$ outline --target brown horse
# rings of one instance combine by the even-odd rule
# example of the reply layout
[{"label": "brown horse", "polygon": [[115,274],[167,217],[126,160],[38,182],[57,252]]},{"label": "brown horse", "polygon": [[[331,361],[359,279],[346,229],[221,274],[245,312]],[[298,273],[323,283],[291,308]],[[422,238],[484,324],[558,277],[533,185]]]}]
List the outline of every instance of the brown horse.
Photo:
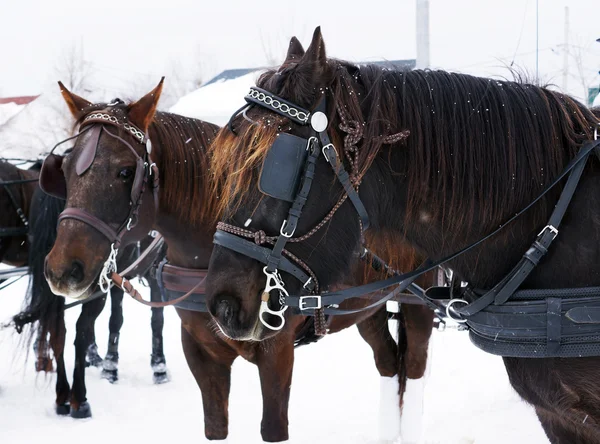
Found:
[{"label": "brown horse", "polygon": [[[71,154],[65,158],[62,168],[66,180],[67,208],[78,208],[115,227],[120,226],[130,212],[130,199],[137,156],[142,157],[146,148],[124,128],[134,126],[152,142],[152,160],[157,165],[160,184],[157,211],[147,210],[153,203],[151,196],[143,199],[139,212],[153,217],[138,217],[136,229],[141,232],[156,229],[163,235],[168,246],[167,256],[170,264],[191,269],[207,268],[213,247],[214,221],[212,188],[209,182],[208,166],[209,146],[219,128],[211,124],[168,113],[156,112],[162,86],[162,81],[157,88],[135,103],[94,105],[62,88],[62,93],[74,117],[81,123],[92,113],[107,115],[106,120],[116,122],[108,128],[111,134],[101,131],[91,157],[87,133],[79,137]],[[291,316],[278,337],[259,343],[235,341],[224,336],[215,326],[207,312],[176,309],[182,321],[182,345],[189,366],[202,392],[206,438],[211,439],[225,439],[228,433],[228,402],[232,363],[239,355],[258,366],[263,398],[262,438],[267,441],[280,441],[288,439],[288,408],[294,356],[294,340],[307,324],[305,316]],[[387,329],[387,312],[380,307],[355,315],[331,317],[326,327],[334,333],[357,323],[360,333],[373,349],[376,365],[381,375],[388,377],[399,375],[402,392],[406,377],[416,379],[423,376],[433,319],[432,312],[422,305],[402,306],[404,320],[399,348]],[[110,242],[92,226],[76,220],[64,220],[59,224],[56,242],[46,261],[46,277],[55,291],[68,297],[85,298],[93,287],[110,250]],[[374,278],[374,272],[362,265],[349,274],[344,284],[351,285]],[[402,254],[393,256],[392,266],[405,269],[417,262],[411,249],[404,248]],[[93,158],[86,173],[78,174],[75,166]],[[373,242],[373,248],[383,256],[387,253],[387,244]],[[368,302],[357,300],[348,302],[345,307],[364,307]],[[81,269],[81,274],[75,277],[70,273],[76,263]],[[135,147],[136,155],[125,144]],[[150,195],[152,190],[146,189],[144,196]]]},{"label": "brown horse", "polygon": [[[263,74],[247,98],[253,106],[231,122],[232,132],[224,128],[214,142],[211,166],[216,188],[228,191],[220,195],[219,205],[226,210],[225,227],[240,226],[252,215],[246,229],[273,235],[288,216],[290,204],[258,192],[261,166],[281,131],[306,139],[317,131],[324,154],[317,158],[311,190],[296,229],[301,236],[319,224],[333,208],[337,210],[326,227],[304,242],[289,244],[289,251],[311,268],[324,288],[341,282],[352,266],[352,258],[359,247],[362,227],[357,216],[363,203],[371,221],[370,235],[400,234],[434,261],[446,258],[503,226],[500,232],[452,260],[449,267],[470,286],[459,289],[456,297],[470,305],[505,277],[539,236],[553,235],[548,221],[558,199],[560,189],[540,194],[558,178],[586,141],[593,140],[599,122],[589,110],[567,96],[538,86],[437,71],[404,71],[352,64],[327,58],[321,33],[318,27],[305,54],[294,38],[283,66]],[[534,406],[549,439],[554,443],[600,443],[600,385],[598,357],[564,358],[524,358],[514,348],[504,362],[513,388]],[[600,241],[600,177],[596,157],[591,155],[552,248],[524,282],[523,289],[555,289],[599,285]],[[260,299],[264,286],[263,264],[219,245],[211,257],[207,279],[207,305],[221,328],[233,337],[272,337],[259,321]],[[341,164],[350,171],[352,187],[360,191],[360,202],[348,200],[336,208],[341,196],[354,194],[337,179]],[[286,274],[284,281],[290,295],[302,294],[301,284]],[[548,299],[547,329],[557,328],[552,316],[565,317],[552,308]],[[506,226],[502,224],[540,196],[540,202]],[[316,116],[325,104],[327,117],[304,123],[306,112]],[[525,345],[537,344],[545,354],[548,340],[525,341]],[[225,317],[218,308],[224,300],[233,308]],[[490,345],[505,343],[491,334]],[[561,347],[569,344],[569,337],[563,336]],[[338,153],[325,142],[330,137]],[[530,250],[544,252],[535,245]]]},{"label": "brown horse", "polygon": [[[6,161],[0,159],[0,263],[15,266],[22,266],[26,264],[28,258],[27,217],[32,196],[36,186],[35,180],[38,176],[39,172],[34,169],[28,170],[21,169]],[[10,185],[4,185],[3,182],[17,182]]]},{"label": "brown horse", "polygon": [[[64,359],[66,326],[64,317],[65,299],[56,297],[50,290],[43,277],[43,266],[45,255],[52,249],[59,214],[64,207],[64,200],[47,195],[40,190],[37,183],[40,164],[28,170],[23,170],[3,160],[0,164],[0,258],[9,265],[28,265],[30,283],[25,299],[23,311],[13,317],[13,324],[17,332],[21,333],[26,329],[27,339],[21,342],[27,348],[35,337],[36,371],[51,371],[53,367],[50,355],[50,349],[56,362],[56,413],[63,415],[69,414],[75,418],[85,418],[91,416],[91,409],[86,397],[85,372],[88,365],[103,366],[102,376],[112,382],[117,380],[118,348],[120,331],[123,321],[122,305],[123,291],[116,287],[111,289],[111,313],[109,328],[108,352],[104,360],[98,356],[94,330],[95,322],[105,305],[106,296],[99,297],[82,305],[81,313],[76,323],[75,350],[75,360],[72,388],[69,384]],[[167,378],[162,342],[163,308],[153,308],[152,313],[152,355],[151,362],[154,372],[153,378],[156,383],[166,382]],[[134,245],[120,257],[124,266],[129,264],[137,251]],[[153,280],[148,279],[154,296],[160,300],[160,295]],[[25,181],[3,186],[3,182]]]}]

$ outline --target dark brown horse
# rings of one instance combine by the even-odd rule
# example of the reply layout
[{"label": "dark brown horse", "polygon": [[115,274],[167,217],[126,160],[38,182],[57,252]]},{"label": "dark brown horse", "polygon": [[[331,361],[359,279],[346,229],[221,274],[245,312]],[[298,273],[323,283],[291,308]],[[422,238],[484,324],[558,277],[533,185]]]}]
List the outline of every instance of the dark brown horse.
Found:
[{"label": "dark brown horse", "polygon": [[[52,371],[52,355],[56,362],[56,410],[59,415],[69,414],[77,419],[91,416],[91,409],[86,397],[85,370],[89,364],[103,367],[102,376],[112,382],[117,380],[119,334],[123,321],[122,303],[123,291],[116,287],[111,289],[111,314],[109,326],[108,352],[104,360],[97,353],[94,326],[97,318],[105,306],[106,295],[83,304],[76,326],[75,347],[75,362],[72,388],[69,383],[65,367],[64,355],[66,327],[64,318],[65,298],[57,298],[50,290],[43,276],[44,256],[51,250],[55,238],[58,216],[64,207],[64,200],[47,195],[40,190],[37,183],[39,164],[28,170],[23,170],[3,160],[0,164],[0,256],[8,265],[29,266],[30,282],[22,312],[14,316],[12,324],[19,333],[27,331],[28,339],[21,342],[27,347],[35,337],[36,367],[37,371]],[[162,330],[164,322],[162,308],[152,308],[152,353],[151,362],[154,372],[154,379],[156,383],[166,382],[167,376],[162,341]],[[124,253],[120,259],[122,264],[127,265],[132,261],[137,249],[133,244],[129,251]],[[160,294],[153,279],[148,279],[154,298],[160,299]],[[5,186],[1,184],[9,181],[29,181]]]},{"label": "dark brown horse", "polygon": [[[256,84],[264,91],[250,96],[255,105],[231,121],[231,129],[223,129],[214,141],[212,165],[216,189],[228,190],[219,197],[228,224],[271,235],[277,234],[291,206],[287,202],[263,195],[257,187],[263,162],[281,131],[306,139],[318,129],[299,123],[298,106],[314,114],[326,99],[326,131],[360,195],[371,221],[370,236],[392,233],[403,236],[422,253],[433,260],[443,258],[486,236],[535,199],[563,170],[585,141],[593,140],[598,121],[589,110],[567,96],[538,86],[437,71],[403,71],[370,66],[358,66],[328,58],[319,28],[305,54],[294,38],[283,66],[263,74]],[[598,357],[532,359],[511,357],[503,359],[512,385],[525,400],[534,406],[549,439],[554,443],[600,443],[600,385]],[[595,157],[588,164],[551,250],[523,284],[526,289],[567,288],[600,285],[598,266],[600,262],[600,175]],[[275,335],[259,323],[260,296],[265,286],[264,264],[219,245],[213,250],[207,280],[207,305],[220,327],[233,338],[263,338]],[[561,191],[553,189],[529,210],[489,240],[452,261],[449,266],[471,288],[490,289],[513,268],[546,224]],[[324,229],[302,243],[288,243],[290,252],[308,265],[319,278],[322,290],[338,284],[352,270],[355,253],[360,248],[361,228],[355,207],[349,200],[343,203]],[[346,192],[322,154],[317,160],[311,190],[297,226],[296,236],[302,236],[323,220]],[[301,284],[290,275],[283,276],[289,295],[301,294]],[[225,317],[219,307],[225,300],[231,311]],[[470,372],[477,372],[476,367],[465,363]]]},{"label": "dark brown horse", "polygon": [[[217,195],[212,195],[208,166],[209,146],[219,128],[211,124],[156,110],[163,82],[156,89],[138,101],[128,105],[94,105],[62,88],[62,93],[74,117],[80,122],[93,112],[109,115],[116,122],[125,122],[148,134],[152,145],[152,160],[158,167],[160,181],[158,209],[153,217],[140,217],[135,228],[142,232],[155,228],[163,235],[168,246],[167,256],[170,264],[191,269],[207,268],[212,249]],[[206,312],[177,309],[182,322],[182,345],[189,366],[202,392],[206,438],[211,439],[225,439],[228,433],[228,403],[232,363],[239,355],[258,366],[263,396],[262,438],[267,441],[280,441],[288,439],[288,408],[294,356],[294,341],[307,322],[304,316],[292,316],[279,335],[271,340],[252,343],[231,340],[220,333]],[[74,166],[90,157],[85,155],[88,140],[85,135],[78,138],[72,153],[64,160],[63,167],[67,190],[67,208],[77,207],[115,227],[127,218],[136,157],[123,141],[136,148],[139,157],[143,156],[145,147],[134,139],[121,123],[110,127],[122,140],[103,133],[99,136],[92,164],[84,174],[78,174]],[[423,376],[427,354],[427,346],[432,326],[432,312],[424,306],[403,307],[404,324],[399,348],[388,331],[386,310],[380,307],[359,314],[332,318],[328,324],[329,332],[336,332],[357,323],[361,334],[373,349],[378,370],[382,376],[390,377],[399,374],[402,392],[406,377],[416,379]],[[46,275],[52,287],[59,293],[69,297],[86,298],[93,287],[110,250],[110,242],[93,227],[80,221],[66,220],[59,224],[56,242],[46,261]],[[412,249],[406,248],[392,260],[392,266],[404,269],[413,266],[416,261]],[[373,279],[374,273],[363,267],[357,266],[344,282],[346,286]],[[388,243],[373,241],[373,247],[380,255],[386,255]],[[144,197],[139,214],[149,213],[147,206],[153,203],[150,197]],[[81,275],[74,277],[70,272],[76,262],[81,268]],[[346,307],[368,305],[364,300],[351,301]]]},{"label": "dark brown horse", "polygon": [[[25,222],[29,213],[29,207],[31,203],[31,198],[36,187],[36,183],[27,180],[35,180],[38,176],[39,172],[34,169],[28,170],[21,169],[6,161],[0,159],[0,263],[15,266],[22,266],[27,263],[28,253],[27,226]],[[4,182],[17,182],[11,185],[3,185]]]}]

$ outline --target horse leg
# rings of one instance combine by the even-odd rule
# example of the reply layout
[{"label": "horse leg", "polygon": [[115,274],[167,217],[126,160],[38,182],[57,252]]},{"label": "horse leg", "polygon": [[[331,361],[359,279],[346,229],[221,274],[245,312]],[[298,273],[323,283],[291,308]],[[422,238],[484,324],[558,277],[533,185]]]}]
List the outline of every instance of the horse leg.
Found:
[{"label": "horse leg", "polygon": [[96,319],[101,312],[105,304],[106,298],[102,297],[86,303],[82,305],[82,310],[76,325],[75,352],[75,362],[73,382],[73,386],[71,394],[71,417],[79,419],[82,418],[87,418],[92,416],[91,409],[86,397],[85,375],[86,363],[86,354]]},{"label": "horse leg", "polygon": [[[151,308],[152,313],[151,317],[152,339],[152,346],[151,365],[153,372],[153,380],[155,384],[160,384],[168,382],[169,380],[163,348],[163,333],[164,319],[163,308]],[[160,290],[155,280],[150,278],[148,280],[150,285],[151,301],[156,302],[160,302],[161,300]]]},{"label": "horse leg", "polygon": [[210,440],[223,440],[227,438],[228,432],[228,402],[231,378],[231,366],[237,355],[232,349],[226,348],[209,337],[206,343],[199,342],[181,325],[181,337],[184,354],[189,367],[201,391],[203,403],[205,431],[205,437]]},{"label": "horse leg", "polygon": [[63,316],[58,321],[57,335],[51,334],[50,337],[50,345],[53,351],[57,366],[56,401],[55,411],[59,415],[68,415],[70,411],[69,400],[71,392],[67,377],[64,359],[64,349],[65,345],[66,329]]},{"label": "horse leg", "polygon": [[[399,384],[398,346],[392,337],[388,328],[387,311],[383,308],[356,325],[362,337],[372,348],[377,369],[381,377],[380,385],[379,414],[379,439],[383,441],[391,441],[400,435],[400,412],[399,385],[403,387],[403,383]],[[402,371],[403,381],[405,378]]]},{"label": "horse leg", "polygon": [[288,410],[294,359],[294,343],[293,338],[278,337],[269,344],[261,343],[257,349],[256,362],[259,372],[263,402],[263,412],[261,424],[261,436],[265,442],[277,442],[289,440],[288,425]]},{"label": "horse leg", "polygon": [[543,359],[503,358],[511,385],[524,400],[533,405],[546,434],[552,444],[587,444],[600,442],[600,394],[595,376],[598,365],[598,358],[588,358],[562,359],[561,358]]},{"label": "horse leg", "polygon": [[102,367],[102,361],[103,361],[98,352],[98,347],[96,342],[95,333],[95,329],[93,325],[92,327],[90,341],[86,353],[86,366]]},{"label": "horse leg", "polygon": [[42,337],[43,333],[39,330],[35,341],[33,347],[36,358],[35,367],[36,372],[44,372],[48,373],[53,371],[53,364],[51,359],[48,353],[48,344],[47,339]]},{"label": "horse leg", "polygon": [[429,341],[432,333],[434,317],[433,312],[427,306],[403,304],[401,309],[406,338],[404,362],[403,364],[407,377],[401,404],[402,408],[401,429],[402,442],[407,444],[419,442],[422,432],[423,405],[424,391],[424,378],[427,362]]},{"label": "horse leg", "polygon": [[119,358],[118,349],[121,328],[123,323],[123,313],[122,309],[123,295],[123,291],[114,285],[111,289],[111,315],[109,321],[109,335],[107,353],[102,363],[102,368],[101,377],[108,380],[111,383],[115,383],[118,379],[118,362]]}]

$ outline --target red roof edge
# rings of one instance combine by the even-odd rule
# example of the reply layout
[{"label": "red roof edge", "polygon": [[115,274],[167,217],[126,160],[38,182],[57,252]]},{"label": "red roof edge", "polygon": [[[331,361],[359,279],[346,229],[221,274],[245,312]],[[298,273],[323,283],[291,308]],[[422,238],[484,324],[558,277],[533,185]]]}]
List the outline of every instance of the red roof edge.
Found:
[{"label": "red roof edge", "polygon": [[31,102],[40,96],[35,95],[37,96],[22,96],[14,97],[0,98],[0,104],[3,104],[14,103],[18,105],[25,105]]}]

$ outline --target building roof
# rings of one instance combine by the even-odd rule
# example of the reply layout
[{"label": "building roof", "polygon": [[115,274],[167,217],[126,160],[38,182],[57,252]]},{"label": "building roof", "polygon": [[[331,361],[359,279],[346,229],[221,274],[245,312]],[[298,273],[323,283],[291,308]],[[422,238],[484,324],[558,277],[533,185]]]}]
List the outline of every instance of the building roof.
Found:
[{"label": "building roof", "polygon": [[[266,69],[265,67],[257,67],[253,68],[228,69],[223,71],[202,86],[205,86],[222,81],[232,80],[243,76],[253,72]],[[359,65],[371,64],[391,68],[414,69],[416,65],[416,60],[412,59],[406,59],[404,60],[385,60],[362,62],[356,63]]]},{"label": "building roof", "polygon": [[14,97],[0,98],[0,104],[4,104],[13,103],[17,105],[25,105],[31,102],[40,96],[35,95],[37,96],[22,96]]}]

